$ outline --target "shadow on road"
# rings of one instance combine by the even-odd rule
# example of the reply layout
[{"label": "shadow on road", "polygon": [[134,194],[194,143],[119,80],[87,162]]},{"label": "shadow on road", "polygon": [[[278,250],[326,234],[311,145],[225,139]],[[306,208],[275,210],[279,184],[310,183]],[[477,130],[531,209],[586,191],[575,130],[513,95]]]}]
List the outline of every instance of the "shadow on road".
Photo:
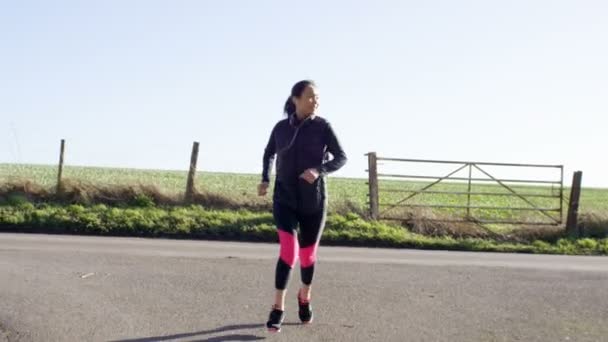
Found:
[{"label": "shadow on road", "polygon": [[209,339],[199,340],[193,341],[196,342],[218,342],[239,341],[254,341],[263,340],[266,338],[264,337],[259,337],[251,335],[243,335],[236,334],[232,335],[229,335],[210,338]]},{"label": "shadow on road", "polygon": [[[264,328],[264,324],[244,324],[240,325],[230,325],[210,330],[196,332],[162,336],[150,337],[131,339],[110,341],[113,342],[142,342],[165,341],[184,338],[195,337],[201,335],[208,335],[228,332],[237,330],[248,329]],[[220,336],[195,341],[200,342],[210,342],[233,341],[254,341],[266,339],[266,338],[253,335],[231,334],[230,335]]]}]

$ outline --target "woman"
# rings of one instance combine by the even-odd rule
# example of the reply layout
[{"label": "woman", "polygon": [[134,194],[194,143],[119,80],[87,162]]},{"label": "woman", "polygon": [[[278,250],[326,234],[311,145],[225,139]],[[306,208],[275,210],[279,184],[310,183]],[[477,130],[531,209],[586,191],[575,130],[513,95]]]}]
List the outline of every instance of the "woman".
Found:
[{"label": "woman", "polygon": [[[270,331],[279,332],[284,318],[285,295],[291,272],[298,258],[300,259],[302,285],[298,294],[299,316],[303,323],[311,323],[313,319],[311,304],[311,285],[313,278],[317,250],[325,223],[327,208],[325,176],[341,168],[346,162],[347,158],[329,122],[315,114],[318,104],[318,95],[314,82],[305,80],[297,83],[292,87],[291,94],[284,105],[285,119],[278,122],[273,129],[264,152],[263,163],[262,181],[258,188],[259,196],[266,196],[270,179],[269,175],[275,156],[277,157],[275,184],[273,198],[273,215],[276,223],[280,245],[280,255],[276,266],[275,283],[276,292],[274,304],[266,326]],[[334,157],[328,161],[328,151]],[[295,231],[299,225],[300,235]]]}]

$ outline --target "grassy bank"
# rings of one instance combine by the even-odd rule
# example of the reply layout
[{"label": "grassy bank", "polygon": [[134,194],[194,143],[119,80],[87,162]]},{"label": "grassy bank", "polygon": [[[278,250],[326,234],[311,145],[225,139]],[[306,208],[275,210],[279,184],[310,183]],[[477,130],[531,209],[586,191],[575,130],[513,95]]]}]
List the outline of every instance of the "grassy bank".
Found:
[{"label": "grassy bank", "polygon": [[[199,173],[197,187],[198,191],[190,202],[186,203],[183,197],[186,179],[185,172],[175,171],[133,170],[67,167],[61,193],[56,192],[55,167],[45,166],[0,164],[0,231],[157,237],[276,242],[276,236],[269,197],[261,198],[254,193],[259,176],[236,174]],[[323,244],[359,246],[511,252],[575,254],[606,254],[606,239],[608,235],[608,189],[583,189],[580,222],[582,239],[566,238],[563,228],[546,226],[483,226],[472,223],[445,223],[433,221],[434,218],[452,218],[462,214],[424,209],[400,212],[408,221],[377,222],[366,220],[366,201],[367,187],[365,180],[329,178],[330,213],[323,239]],[[480,195],[472,200],[472,205],[523,206],[517,198],[503,196],[495,197]],[[445,198],[441,194],[418,198],[419,203],[438,203],[459,205],[458,198]],[[421,184],[416,182],[389,181],[384,185],[390,188],[407,189],[421,188]],[[491,185],[476,185],[479,192],[498,192],[501,188]],[[511,213],[504,211],[481,213],[509,220]],[[460,191],[459,184],[442,184],[441,191]],[[522,187],[519,192],[538,192],[540,188]],[[557,204],[536,202],[540,206],[552,206]],[[400,199],[384,197],[387,202]],[[403,196],[396,193],[386,193],[393,196]],[[535,217],[525,217],[532,222]]]},{"label": "grassy bank", "polygon": [[[186,188],[187,171],[173,171],[130,169],[66,166],[64,170],[64,178],[82,187],[79,191],[87,192],[87,185],[119,187],[130,185],[154,189],[166,199],[179,198]],[[260,175],[202,172],[198,172],[195,187],[202,193],[219,195],[233,203],[244,204],[250,207],[261,207],[268,206],[269,198],[261,198],[256,195],[256,187],[260,179]],[[330,197],[330,210],[344,212],[348,209],[353,210],[364,210],[367,206],[368,187],[365,179],[352,179],[331,177],[327,180]],[[57,184],[57,166],[14,164],[0,164],[0,184],[10,182],[27,180],[45,189],[51,189]],[[580,208],[581,212],[608,212],[608,189],[598,189],[586,188],[582,190]],[[471,199],[471,206],[521,207],[529,205],[516,197],[475,195]],[[466,196],[429,195],[418,195],[411,203],[424,204],[433,204],[466,205]],[[382,181],[382,188],[405,190],[420,189],[425,183],[405,181]],[[512,187],[522,193],[540,193],[554,195],[558,189],[520,186]],[[492,193],[507,191],[499,186],[490,184],[474,184],[472,191]],[[500,219],[508,219],[517,213],[501,211],[476,211],[475,214],[491,216]],[[465,184],[438,184],[432,190],[445,191],[466,191]],[[405,194],[396,192],[381,193],[382,202],[393,203],[402,200]],[[531,197],[532,202],[540,207],[559,207],[559,201]],[[464,212],[445,210],[441,213],[458,215]]]},{"label": "grassy bank", "polygon": [[[277,238],[271,214],[266,212],[257,212],[245,210],[211,210],[198,205],[179,207],[114,207],[101,204],[90,206],[77,205],[34,204],[26,202],[15,205],[0,205],[0,231],[64,234],[76,234],[110,236],[130,236],[245,241],[277,242]],[[558,238],[553,241],[532,240],[516,242],[486,238],[457,238],[450,236],[427,236],[411,232],[398,225],[381,222],[369,222],[354,214],[344,215],[333,214],[329,216],[321,244],[329,245],[455,250],[533,253],[602,255],[608,254],[608,238],[598,239],[586,238],[576,239]]]}]

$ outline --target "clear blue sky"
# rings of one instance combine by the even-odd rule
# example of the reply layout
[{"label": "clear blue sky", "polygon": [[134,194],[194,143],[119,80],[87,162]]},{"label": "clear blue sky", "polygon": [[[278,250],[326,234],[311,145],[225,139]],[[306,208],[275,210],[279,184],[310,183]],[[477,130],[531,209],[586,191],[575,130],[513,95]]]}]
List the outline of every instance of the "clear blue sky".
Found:
[{"label": "clear blue sky", "polygon": [[74,165],[113,166],[144,168],[187,169],[192,141],[200,141],[199,170],[259,173],[262,151],[273,124],[282,117],[281,108],[293,83],[304,78],[316,79],[321,91],[320,114],[332,122],[351,160],[338,176],[365,177],[365,152],[376,151],[381,155],[414,158],[565,164],[568,179],[575,168],[585,171],[584,185],[608,187],[607,135],[608,93],[608,1],[594,1],[337,1],[140,1],[0,1],[0,162],[56,164],[60,138],[68,139],[67,162]]}]

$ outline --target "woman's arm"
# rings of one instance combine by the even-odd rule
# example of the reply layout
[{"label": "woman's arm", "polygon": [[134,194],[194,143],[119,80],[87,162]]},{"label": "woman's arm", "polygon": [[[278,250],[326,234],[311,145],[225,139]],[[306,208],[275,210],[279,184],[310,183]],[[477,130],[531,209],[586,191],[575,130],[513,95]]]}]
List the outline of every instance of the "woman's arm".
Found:
[{"label": "woman's arm", "polygon": [[326,144],[328,151],[332,154],[333,158],[332,160],[322,164],[318,169],[319,173],[322,175],[326,175],[330,173],[334,172],[338,170],[345,165],[347,161],[347,157],[330,123],[327,121],[327,126],[325,131],[326,137]]},{"label": "woman's arm", "polygon": [[262,182],[265,183],[269,183],[270,179],[270,173],[275,157],[276,148],[275,139],[275,133],[276,125],[272,131],[267,144],[264,151],[263,157],[263,161]]}]

